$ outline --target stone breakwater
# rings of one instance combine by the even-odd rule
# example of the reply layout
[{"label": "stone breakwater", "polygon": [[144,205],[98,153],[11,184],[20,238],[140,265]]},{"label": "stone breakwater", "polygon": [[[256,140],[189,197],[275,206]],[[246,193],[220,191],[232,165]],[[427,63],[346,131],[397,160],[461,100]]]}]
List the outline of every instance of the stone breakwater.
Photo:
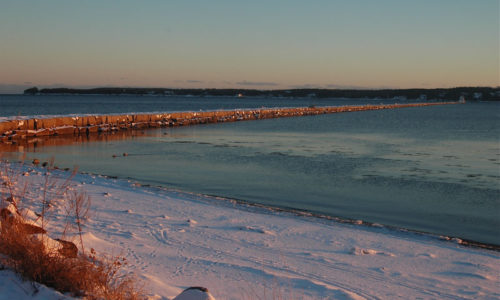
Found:
[{"label": "stone breakwater", "polygon": [[0,122],[0,141],[9,141],[37,137],[58,136],[77,135],[81,136],[122,130],[182,126],[188,125],[263,119],[286,117],[308,116],[333,113],[413,107],[454,104],[458,102],[436,102],[434,103],[390,104],[372,105],[328,107],[272,108],[194,112],[183,112],[148,114],[103,115],[72,117],[58,117],[42,119],[12,120]]}]

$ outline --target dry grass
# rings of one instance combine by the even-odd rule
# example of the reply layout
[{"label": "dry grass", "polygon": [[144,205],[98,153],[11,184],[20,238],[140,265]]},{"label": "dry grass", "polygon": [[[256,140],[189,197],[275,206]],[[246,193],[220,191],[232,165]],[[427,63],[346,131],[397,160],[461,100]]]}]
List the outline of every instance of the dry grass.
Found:
[{"label": "dry grass", "polygon": [[11,268],[26,279],[38,282],[61,292],[91,299],[145,299],[144,294],[135,277],[125,272],[123,268],[127,263],[123,257],[114,257],[99,255],[92,249],[86,254],[83,246],[82,231],[90,206],[90,198],[83,192],[68,192],[70,178],[62,181],[54,180],[47,168],[41,200],[39,204],[41,210],[38,214],[37,224],[41,224],[41,232],[45,232],[46,225],[49,219],[52,200],[63,201],[66,208],[66,222],[64,234],[72,229],[76,230],[80,240],[80,250],[78,254],[72,256],[64,255],[64,251],[52,249],[58,242],[50,238],[48,234],[43,233],[33,234],[33,223],[20,213],[18,208],[23,206],[26,193],[33,186],[29,184],[21,184],[19,180],[20,169],[16,170],[11,164],[0,161],[0,203],[3,208],[7,206],[14,207],[15,211],[10,213],[4,210],[2,212],[0,238],[0,258],[3,265]]}]

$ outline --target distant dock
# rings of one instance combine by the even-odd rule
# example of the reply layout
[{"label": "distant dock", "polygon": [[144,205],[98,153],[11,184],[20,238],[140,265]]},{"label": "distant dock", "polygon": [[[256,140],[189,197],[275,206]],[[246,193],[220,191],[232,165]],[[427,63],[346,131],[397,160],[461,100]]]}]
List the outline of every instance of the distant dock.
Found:
[{"label": "distant dock", "polygon": [[250,109],[197,112],[183,112],[148,114],[97,115],[72,117],[65,116],[39,119],[35,118],[22,120],[11,120],[0,122],[0,142],[7,143],[16,143],[16,141],[39,137],[62,136],[87,136],[105,133],[111,133],[124,130],[182,126],[213,123],[288,117],[308,116],[334,113],[414,107],[454,104],[459,102],[434,102],[427,103],[391,104],[347,106],[321,107],[275,108]]}]

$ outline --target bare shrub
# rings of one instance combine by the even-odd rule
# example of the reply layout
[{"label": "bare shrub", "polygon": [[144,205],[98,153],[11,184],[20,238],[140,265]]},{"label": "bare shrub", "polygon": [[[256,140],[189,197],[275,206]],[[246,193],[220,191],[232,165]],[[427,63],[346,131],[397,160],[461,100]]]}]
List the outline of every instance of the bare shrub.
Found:
[{"label": "bare shrub", "polygon": [[[125,272],[123,268],[126,264],[125,258],[117,256],[112,257],[103,255],[98,255],[92,248],[88,254],[84,251],[82,234],[84,223],[87,217],[91,202],[89,197],[83,192],[74,191],[68,194],[70,184],[75,172],[61,182],[56,178],[50,176],[50,168],[46,169],[42,184],[41,210],[36,220],[43,230],[37,234],[33,234],[33,222],[20,213],[18,209],[26,199],[26,192],[35,188],[34,184],[27,181],[23,185],[19,179],[23,169],[20,165],[14,166],[4,161],[0,161],[0,201],[1,207],[15,207],[15,212],[2,210],[0,235],[0,259],[1,263],[19,273],[23,278],[41,283],[53,288],[63,293],[69,293],[89,299],[145,299],[144,294],[135,277]],[[65,243],[73,243],[62,240],[53,240],[45,232],[44,228],[48,219],[51,204],[54,200],[63,201],[66,209],[66,222],[63,235],[74,229],[78,235],[80,240],[81,253],[74,256],[65,255],[53,245],[60,243],[64,249]]]},{"label": "bare shrub", "polygon": [[73,228],[77,231],[80,242],[82,253],[85,254],[85,252],[82,234],[82,227],[85,221],[89,216],[88,216],[91,204],[91,200],[89,196],[83,191],[73,191],[67,195],[66,208],[66,223],[64,231],[62,236],[65,236],[67,232]]}]

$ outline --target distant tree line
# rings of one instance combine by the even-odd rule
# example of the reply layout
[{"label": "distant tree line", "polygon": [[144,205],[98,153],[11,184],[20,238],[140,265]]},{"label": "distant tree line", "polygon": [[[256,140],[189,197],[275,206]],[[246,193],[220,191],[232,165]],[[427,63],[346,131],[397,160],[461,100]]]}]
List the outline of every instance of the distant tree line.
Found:
[{"label": "distant tree line", "polygon": [[467,100],[500,101],[500,88],[482,87],[464,87],[448,88],[426,89],[382,89],[378,90],[360,89],[292,89],[270,90],[244,89],[183,89],[161,88],[124,88],[110,87],[83,89],[61,88],[39,89],[36,87],[24,90],[24,94],[75,94],[88,95],[92,94],[103,95],[151,95],[174,96],[233,96],[256,97],[288,97],[333,98],[372,98],[404,100],[411,100],[415,99],[424,101],[443,100],[457,100],[463,96]]}]

